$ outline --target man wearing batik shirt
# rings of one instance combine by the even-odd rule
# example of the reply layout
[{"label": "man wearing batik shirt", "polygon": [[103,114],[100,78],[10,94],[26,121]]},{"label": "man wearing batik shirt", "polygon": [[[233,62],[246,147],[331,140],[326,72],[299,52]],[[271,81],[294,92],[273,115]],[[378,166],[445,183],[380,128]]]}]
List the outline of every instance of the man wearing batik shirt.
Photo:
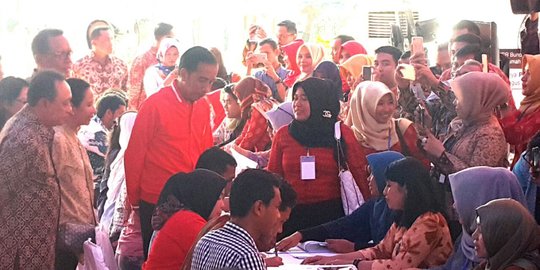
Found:
[{"label": "man wearing batik shirt", "polygon": [[133,62],[129,74],[128,86],[129,106],[129,110],[139,110],[142,103],[146,98],[146,96],[143,85],[143,80],[145,72],[149,67],[158,64],[157,57],[157,53],[161,40],[165,38],[170,38],[174,37],[172,30],[173,26],[166,23],[159,23],[154,31],[155,42],[153,46],[143,54],[136,57]]},{"label": "man wearing batik shirt", "polygon": [[73,66],[74,77],[82,79],[88,82],[91,86],[94,96],[96,100],[108,89],[114,88],[115,89],[127,90],[128,69],[126,64],[120,59],[111,55],[113,51],[112,42],[113,32],[107,23],[101,20],[96,20],[89,25],[87,33],[87,41],[88,45],[91,50],[90,54],[77,61]]},{"label": "man wearing batik shirt", "polygon": [[[99,198],[102,192],[101,184],[100,185],[104,170],[105,162],[105,158],[108,148],[108,136],[114,125],[116,120],[120,116],[125,112],[127,103],[125,99],[121,95],[112,91],[107,93],[98,99],[96,108],[97,112],[88,125],[81,126],[77,136],[87,151],[93,171],[95,187],[95,197]],[[95,205],[101,206],[100,201]]]}]

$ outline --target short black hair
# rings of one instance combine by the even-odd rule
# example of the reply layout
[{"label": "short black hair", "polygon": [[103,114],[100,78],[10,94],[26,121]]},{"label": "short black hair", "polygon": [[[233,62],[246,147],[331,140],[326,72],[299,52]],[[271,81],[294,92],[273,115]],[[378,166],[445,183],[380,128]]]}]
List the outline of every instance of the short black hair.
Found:
[{"label": "short black hair", "polygon": [[0,131],[4,125],[11,115],[7,110],[7,108],[2,104],[8,105],[12,105],[18,98],[23,88],[28,87],[28,82],[21,78],[10,76],[0,79]]},{"label": "short black hair", "polygon": [[75,78],[68,78],[66,81],[70,87],[71,89],[72,97],[71,102],[73,106],[73,107],[78,108],[81,104],[84,99],[86,92],[90,90],[90,84],[85,81],[81,79]]},{"label": "short black hair", "polygon": [[[92,47],[91,41],[100,36],[101,35],[101,31],[110,29],[109,23],[104,20],[98,19],[89,23],[87,27],[86,34],[87,44],[89,49],[93,48]],[[99,27],[95,26],[99,25]]]},{"label": "short black hair", "polygon": [[120,96],[120,95],[113,92],[109,92],[98,99],[96,106],[97,113],[95,114],[100,118],[102,118],[109,109],[113,113],[121,107],[119,106],[126,106],[127,104],[124,98]]},{"label": "short black hair", "polygon": [[409,50],[405,51],[400,57],[400,59],[409,59],[411,56],[411,51]]},{"label": "short black hair", "polygon": [[32,52],[34,56],[37,55],[50,53],[51,48],[50,47],[49,40],[52,38],[63,35],[63,31],[59,29],[44,29],[39,32],[34,38],[31,44],[31,46]]},{"label": "short black hair", "polygon": [[185,68],[189,72],[194,72],[198,67],[200,63],[217,65],[217,61],[214,55],[207,49],[201,46],[194,46],[186,51],[186,52],[181,55],[179,66],[179,70]]},{"label": "short black hair", "polygon": [[470,33],[466,34],[464,34],[456,37],[453,42],[462,42],[466,43],[470,45],[476,45],[480,46],[482,42],[482,40],[478,35]]},{"label": "short black hair", "polygon": [[197,169],[206,169],[217,173],[221,175],[225,172],[228,166],[237,166],[237,162],[230,154],[218,147],[215,146],[208,149],[201,154],[199,158],[195,167]]},{"label": "short black hair", "polygon": [[482,55],[482,51],[480,47],[481,46],[474,44],[476,45],[467,45],[462,48],[455,53],[455,57],[463,57],[469,55],[474,55],[473,59],[479,62],[483,61],[482,60],[481,55]]},{"label": "short black hair", "polygon": [[64,81],[65,79],[64,75],[52,70],[45,70],[37,73],[32,79],[30,83],[27,98],[28,104],[33,107],[43,98],[47,99],[48,101],[52,101],[56,98],[57,94],[56,83],[59,82]]},{"label": "short black hair", "polygon": [[264,46],[262,45],[269,44],[274,50],[278,49],[278,45],[276,41],[271,38],[266,38],[259,42],[259,46]]},{"label": "short black hair", "polygon": [[455,31],[463,29],[467,29],[469,33],[472,33],[478,36],[480,36],[480,29],[478,25],[474,22],[469,20],[461,20],[453,27],[453,31]]},{"label": "short black hair", "polygon": [[346,42],[355,40],[352,36],[346,35],[339,35],[334,38],[334,39],[338,39],[340,40],[342,44]]},{"label": "short black hair", "polygon": [[297,194],[296,192],[289,183],[282,179],[280,180],[281,184],[279,188],[280,189],[281,197],[281,203],[278,210],[282,212],[293,208],[296,206],[297,198]]},{"label": "short black hair", "polygon": [[154,30],[154,36],[156,40],[158,40],[163,37],[167,36],[172,31],[173,27],[171,24],[160,22],[162,23],[158,23]]},{"label": "short black hair", "polygon": [[398,48],[391,46],[381,46],[375,50],[375,54],[383,53],[390,54],[393,58],[395,62],[396,66],[402,54],[401,50],[398,49]]},{"label": "short black hair", "polygon": [[267,171],[259,169],[247,169],[238,175],[233,182],[230,195],[230,212],[232,217],[246,217],[254,204],[258,201],[262,201],[267,207],[275,196],[274,188],[280,188],[280,181],[275,175]]},{"label": "short black hair", "polygon": [[400,227],[410,228],[417,218],[423,214],[429,212],[437,212],[445,215],[444,205],[442,201],[444,194],[434,186],[427,168],[417,159],[411,157],[407,157],[393,162],[386,167],[385,175],[388,180],[397,183],[408,191],[404,203],[404,209],[398,213],[399,218],[396,224]]},{"label": "short black hair", "polygon": [[217,76],[215,80],[212,84],[211,91],[224,88],[227,84],[227,81],[225,79],[218,77]]},{"label": "short black hair", "polygon": [[297,31],[296,24],[290,20],[285,20],[277,24],[278,26],[282,26],[286,28],[288,33],[293,34],[297,34]]}]

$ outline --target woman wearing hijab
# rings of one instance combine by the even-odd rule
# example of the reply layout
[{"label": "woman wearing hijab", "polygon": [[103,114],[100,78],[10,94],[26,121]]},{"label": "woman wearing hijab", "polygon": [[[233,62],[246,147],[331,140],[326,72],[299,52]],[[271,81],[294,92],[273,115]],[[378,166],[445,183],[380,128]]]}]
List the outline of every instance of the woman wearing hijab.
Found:
[{"label": "woman wearing hijab", "polygon": [[[293,104],[294,119],[292,123],[279,129],[274,138],[268,167],[269,171],[279,174],[290,183],[298,195],[298,204],[293,210],[289,219],[284,225],[282,236],[287,236],[298,230],[322,224],[329,221],[334,220],[344,215],[340,194],[337,159],[336,141],[334,135],[334,128],[339,111],[339,103],[331,82],[315,78],[309,78],[294,85],[292,92],[294,97]],[[366,200],[370,198],[365,169],[365,156],[355,139],[353,134],[349,128],[341,124],[342,143],[345,147],[347,162],[361,192]]]},{"label": "woman wearing hijab", "polygon": [[515,200],[506,198],[494,200],[476,209],[477,217],[477,228],[473,235],[477,256],[487,260],[475,269],[482,270],[536,270],[540,269],[540,228],[534,219],[523,205]]},{"label": "woman wearing hijab", "polygon": [[341,99],[343,95],[342,90],[342,81],[340,76],[340,72],[336,64],[331,61],[323,61],[317,65],[313,72],[313,77],[322,79],[326,79],[330,81],[334,84],[335,91],[339,99]]},{"label": "woman wearing hijab", "polygon": [[422,146],[440,173],[440,179],[444,180],[443,176],[471,167],[480,166],[507,167],[507,147],[504,133],[493,113],[497,105],[505,103],[508,99],[507,92],[509,87],[500,77],[495,74],[479,72],[470,72],[452,81],[451,85],[456,97],[457,104],[456,108],[457,116],[450,125],[452,129],[444,144],[427,131],[427,137],[423,139]]},{"label": "woman wearing hijab", "polygon": [[160,195],[158,202],[157,213],[166,209],[167,214],[172,216],[165,220],[153,243],[147,260],[143,266],[143,269],[181,269],[186,255],[191,248],[197,236],[208,220],[219,217],[224,206],[222,193],[227,182],[223,177],[211,171],[203,169],[198,169],[190,173],[179,173],[174,175],[169,179]]},{"label": "woman wearing hijab", "polygon": [[280,48],[283,53],[283,61],[285,66],[288,71],[287,77],[285,78],[284,83],[288,88],[292,87],[300,75],[301,73],[296,60],[297,54],[300,47],[304,44],[303,40],[299,39],[285,45]]},{"label": "woman wearing hijab", "polygon": [[145,71],[143,82],[144,89],[147,97],[149,97],[163,87],[171,84],[178,77],[177,60],[179,59],[180,53],[179,55],[180,46],[177,40],[173,38],[164,38],[161,42],[156,56],[158,60],[158,64],[150,67]]},{"label": "woman wearing hijab", "polygon": [[272,108],[276,102],[271,98],[271,91],[269,87],[261,81],[253,77],[246,77],[239,82],[234,88],[233,91],[240,101],[241,117],[241,122],[244,122],[242,131],[238,137],[234,141],[236,145],[243,149],[254,152],[263,151],[267,150],[271,143],[271,138],[267,131],[268,129],[268,123],[264,115],[265,112]]},{"label": "woman wearing hijab", "polygon": [[342,44],[340,52],[340,64],[342,64],[346,61],[351,57],[359,54],[366,55],[367,53],[366,49],[363,46],[363,45],[356,41],[352,40],[346,42]]},{"label": "woman wearing hijab", "polygon": [[350,101],[350,109],[345,123],[350,126],[361,146],[366,154],[390,150],[400,152],[406,156],[412,156],[422,161],[429,168],[429,162],[421,151],[417,146],[418,134],[412,122],[404,118],[397,119],[393,118],[396,106],[396,100],[392,91],[384,84],[380,82],[370,81],[359,84]]},{"label": "woman wearing hijab", "polygon": [[540,55],[524,55],[522,61],[523,76],[522,77],[522,93],[525,97],[521,102],[519,109],[511,112],[500,121],[503,130],[508,143],[514,146],[515,157],[512,163],[512,168],[526,147],[527,143],[540,128]]},{"label": "woman wearing hijab", "polygon": [[387,179],[384,175],[387,166],[394,161],[404,158],[403,154],[392,151],[386,151],[368,155],[367,158],[370,174],[368,178],[371,195],[373,199],[368,201],[349,215],[321,225],[301,230],[296,232],[279,242],[277,246],[278,250],[287,250],[295,246],[300,242],[315,240],[316,241],[326,241],[330,250],[340,253],[346,253],[351,252],[376,245],[383,239],[394,220],[394,213],[389,209],[383,194]]},{"label": "woman wearing hijab", "polygon": [[321,45],[317,44],[311,44],[305,43],[299,47],[296,57],[296,62],[298,63],[299,69],[301,73],[297,79],[297,81],[301,81],[311,77],[316,66],[323,60],[324,56],[324,49]]},{"label": "woman wearing hijab", "polygon": [[342,82],[344,95],[345,100],[350,100],[351,93],[351,89],[356,89],[357,85],[362,82],[363,72],[363,66],[372,66],[373,62],[372,58],[366,55],[362,54],[358,54],[349,58],[340,65],[340,73],[342,78]]},{"label": "woman wearing hijab", "polygon": [[472,235],[477,226],[475,221],[476,215],[475,209],[480,206],[492,200],[502,198],[511,198],[524,204],[524,195],[515,176],[508,170],[504,168],[497,168],[482,166],[465,169],[449,176],[450,185],[452,190],[452,194],[455,202],[454,207],[459,217],[460,222],[462,226],[462,234],[456,241],[454,245],[454,253],[443,266],[432,268],[437,270],[468,269],[472,269],[481,263],[481,259],[477,257],[474,247]]},{"label": "woman wearing hijab", "polygon": [[445,213],[443,204],[439,202],[439,195],[434,190],[428,171],[421,162],[414,158],[408,157],[390,163],[385,173],[387,179],[386,186],[383,193],[390,209],[396,212],[396,218],[383,240],[375,246],[354,252],[332,256],[317,256],[305,259],[304,264],[354,264],[359,270],[372,269],[405,269],[413,267],[431,267],[444,264],[452,252],[452,242],[444,214]]}]

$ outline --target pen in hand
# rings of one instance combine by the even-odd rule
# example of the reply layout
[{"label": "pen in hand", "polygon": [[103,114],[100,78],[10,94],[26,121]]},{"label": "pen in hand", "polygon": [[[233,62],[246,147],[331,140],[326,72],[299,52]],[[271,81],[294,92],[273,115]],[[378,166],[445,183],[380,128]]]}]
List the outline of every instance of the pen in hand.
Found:
[{"label": "pen in hand", "polygon": [[274,244],[274,251],[275,257],[278,257],[277,242],[277,240]]}]

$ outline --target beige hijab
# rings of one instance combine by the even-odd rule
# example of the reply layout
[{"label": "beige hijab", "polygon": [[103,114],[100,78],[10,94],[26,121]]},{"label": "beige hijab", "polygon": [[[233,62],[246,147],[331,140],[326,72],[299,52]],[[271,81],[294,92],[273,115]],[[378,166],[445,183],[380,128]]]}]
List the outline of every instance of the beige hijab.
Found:
[{"label": "beige hijab", "polygon": [[362,54],[358,54],[353,56],[352,56],[344,62],[344,63],[340,65],[347,70],[350,74],[354,76],[355,79],[358,79],[362,74],[363,70],[363,66],[371,66],[373,65],[373,61],[372,57],[367,55]]},{"label": "beige hijab", "polygon": [[317,44],[309,43],[303,43],[299,48],[297,52],[297,60],[300,53],[301,49],[305,47],[309,52],[311,56],[312,60],[312,72],[308,73],[304,73],[302,72],[297,80],[298,81],[302,81],[312,76],[313,70],[315,70],[316,66],[323,60],[324,56],[324,49],[321,45]]},{"label": "beige hijab", "polygon": [[468,126],[485,122],[489,120],[493,115],[495,107],[508,101],[508,85],[497,75],[492,73],[474,72],[470,72],[452,81],[451,85],[458,101],[458,116],[463,122],[464,126]]},{"label": "beige hijab", "polygon": [[[359,84],[354,92],[350,102],[350,108],[345,123],[352,128],[357,139],[361,144],[377,151],[389,150],[394,145],[400,141],[395,129],[394,118],[390,118],[389,122],[382,124],[377,122],[374,117],[377,104],[383,96],[390,94],[395,102],[395,97],[392,91],[384,84],[380,82],[370,81],[366,81]],[[406,126],[410,125],[410,121],[405,121],[405,119],[400,119],[400,129],[403,130],[401,121]]]},{"label": "beige hijab", "polygon": [[536,89],[531,95],[527,96],[521,101],[519,110],[523,113],[530,113],[535,112],[540,105],[540,55],[524,55],[522,61],[522,67],[524,73],[527,65],[530,73],[531,79],[530,83],[528,85],[529,88]]}]

